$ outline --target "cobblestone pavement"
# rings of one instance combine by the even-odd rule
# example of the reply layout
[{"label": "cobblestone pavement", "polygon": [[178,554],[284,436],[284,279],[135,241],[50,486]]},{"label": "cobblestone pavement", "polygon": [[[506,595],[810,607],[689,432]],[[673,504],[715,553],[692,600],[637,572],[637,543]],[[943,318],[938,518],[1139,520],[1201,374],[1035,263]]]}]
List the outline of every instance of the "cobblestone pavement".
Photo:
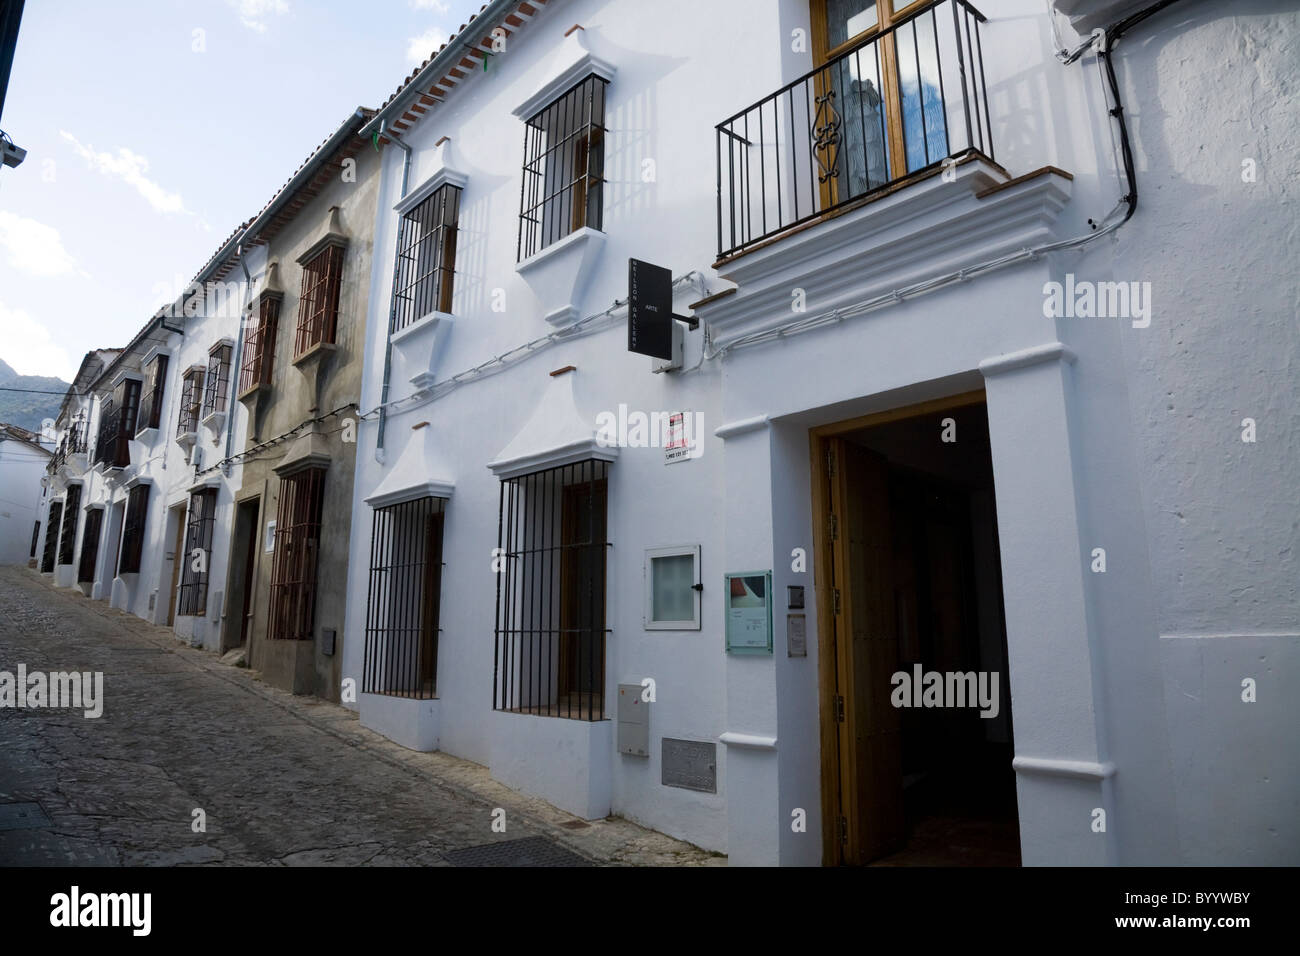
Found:
[{"label": "cobblestone pavement", "polygon": [[[48,828],[0,829],[0,865],[315,865],[446,865],[443,852],[508,839],[543,836],[597,863],[619,865],[724,865],[726,859],[615,817],[585,825],[561,810],[493,782],[485,768],[445,754],[415,754],[362,727],[353,711],[311,698],[297,697],[264,685],[253,671],[223,665],[212,654],[186,646],[166,630],[50,583],[28,568],[0,567],[0,671],[103,671],[106,703],[102,717],[87,720],[78,710],[0,708],[0,805],[36,801],[50,818]],[[506,809],[507,833],[492,833],[492,810]],[[193,810],[206,813],[206,832],[192,832]]]}]

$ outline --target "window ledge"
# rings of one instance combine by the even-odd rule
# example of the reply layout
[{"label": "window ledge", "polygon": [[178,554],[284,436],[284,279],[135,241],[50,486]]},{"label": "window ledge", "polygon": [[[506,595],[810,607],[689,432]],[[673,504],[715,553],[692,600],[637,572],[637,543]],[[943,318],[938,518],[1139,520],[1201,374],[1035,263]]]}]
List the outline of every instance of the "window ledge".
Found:
[{"label": "window ledge", "polygon": [[242,402],[250,402],[256,400],[258,396],[264,392],[269,392],[272,386],[268,383],[255,383],[237,396],[238,400]]},{"label": "window ledge", "polygon": [[890,293],[898,288],[950,273],[1053,240],[1057,218],[1071,196],[1071,175],[1050,167],[1014,179],[994,162],[978,155],[955,165],[947,181],[939,172],[911,182],[863,205],[815,222],[719,264],[724,279],[739,286],[735,293],[695,305],[696,314],[709,324],[715,347],[721,347],[743,336],[776,329],[809,316],[790,313],[790,289],[800,287],[817,290],[808,310],[820,313],[847,307]]},{"label": "window ledge", "polygon": [[315,344],[299,355],[293,358],[292,364],[300,368],[310,363],[318,361],[326,355],[337,351],[339,347],[336,343],[321,342]]},{"label": "window ledge", "polygon": [[197,442],[197,430],[190,430],[184,432],[178,433],[176,437],[176,442],[183,447],[190,448]]},{"label": "window ledge", "polygon": [[580,318],[579,306],[606,241],[605,233],[589,227],[583,227],[516,264],[516,270],[529,286],[541,304],[545,319],[553,325],[565,325]]},{"label": "window ledge", "polygon": [[201,424],[209,429],[215,434],[219,433],[224,424],[226,416],[226,412],[222,411],[215,411],[209,413],[201,419]]},{"label": "window ledge", "polygon": [[143,444],[151,444],[156,440],[159,430],[158,426],[149,426],[138,430],[135,436],[134,440]]},{"label": "window ledge", "polygon": [[453,315],[433,310],[392,335],[391,342],[397,353],[395,357],[400,366],[401,374],[407,377],[414,389],[413,395],[427,390],[436,383],[435,367],[442,344],[451,330],[453,323]]}]

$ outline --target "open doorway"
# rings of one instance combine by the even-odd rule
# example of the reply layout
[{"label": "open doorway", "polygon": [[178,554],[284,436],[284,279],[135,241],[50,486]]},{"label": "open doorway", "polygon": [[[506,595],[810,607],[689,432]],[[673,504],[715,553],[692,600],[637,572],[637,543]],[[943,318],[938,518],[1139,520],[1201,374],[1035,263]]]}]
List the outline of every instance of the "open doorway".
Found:
[{"label": "open doorway", "polygon": [[981,392],[814,429],[813,449],[818,470],[819,594],[829,612],[820,618],[825,860],[829,863],[903,865],[1018,865],[1020,861],[1005,628],[987,412]]},{"label": "open doorway", "polygon": [[222,653],[241,646],[247,648],[255,604],[255,572],[258,558],[260,497],[253,497],[237,503],[231,550],[231,564],[228,585],[230,591],[227,608],[239,610],[238,617],[232,620],[228,618],[223,630],[221,642]]}]

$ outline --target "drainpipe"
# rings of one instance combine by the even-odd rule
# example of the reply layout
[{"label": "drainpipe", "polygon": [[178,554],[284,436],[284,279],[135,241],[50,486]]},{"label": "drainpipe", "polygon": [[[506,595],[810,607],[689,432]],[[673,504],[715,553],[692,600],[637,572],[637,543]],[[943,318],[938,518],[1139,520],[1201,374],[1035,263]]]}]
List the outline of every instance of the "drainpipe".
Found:
[{"label": "drainpipe", "polygon": [[[386,407],[389,398],[392,356],[391,334],[395,318],[399,271],[398,257],[401,250],[401,221],[399,216],[399,231],[395,253],[392,285],[390,299],[390,311],[386,338],[383,377],[379,413],[375,460],[382,465],[386,458],[384,447],[387,413]],[[377,136],[386,136],[403,151],[402,175],[399,201],[406,196],[410,169],[412,148],[390,132],[386,132],[386,120],[381,120]]]},{"label": "drainpipe", "polygon": [[236,251],[245,279],[245,302],[241,311],[235,351],[231,368],[230,391],[227,397],[229,411],[227,415],[224,463],[222,467],[223,476],[229,477],[231,470],[230,462],[233,439],[233,426],[237,401],[235,393],[238,389],[238,378],[241,360],[244,335],[245,318],[251,305],[252,283],[241,241]]}]

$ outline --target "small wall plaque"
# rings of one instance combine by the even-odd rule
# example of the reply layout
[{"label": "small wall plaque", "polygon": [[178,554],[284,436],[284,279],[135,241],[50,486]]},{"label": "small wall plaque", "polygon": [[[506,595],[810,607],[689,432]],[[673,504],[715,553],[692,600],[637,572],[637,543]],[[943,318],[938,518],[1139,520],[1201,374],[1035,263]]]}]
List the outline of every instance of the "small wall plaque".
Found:
[{"label": "small wall plaque", "polygon": [[716,743],[663,737],[661,748],[661,784],[706,793],[716,793]]},{"label": "small wall plaque", "polygon": [[807,657],[806,627],[806,618],[804,614],[787,614],[787,645],[788,657]]},{"label": "small wall plaque", "polygon": [[725,624],[726,652],[740,654],[771,654],[773,645],[772,636],[772,576],[770,571],[726,573],[724,590],[726,619]]}]

